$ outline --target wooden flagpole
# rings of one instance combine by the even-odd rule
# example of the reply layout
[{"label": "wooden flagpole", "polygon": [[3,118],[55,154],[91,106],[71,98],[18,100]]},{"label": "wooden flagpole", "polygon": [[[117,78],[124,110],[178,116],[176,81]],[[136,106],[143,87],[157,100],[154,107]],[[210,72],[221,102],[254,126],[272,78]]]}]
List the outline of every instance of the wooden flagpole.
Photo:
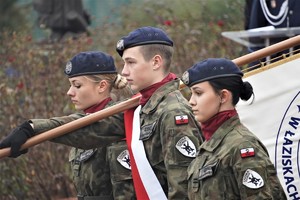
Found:
[{"label": "wooden flagpole", "polygon": [[252,62],[268,56],[276,53],[290,48],[300,44],[300,35],[296,36],[280,42],[264,48],[253,52],[232,60],[236,65],[241,66]]},{"label": "wooden flagpole", "polygon": [[[105,118],[124,111],[134,107],[138,106],[139,102],[140,96],[135,97],[115,105],[99,111],[73,121],[50,130],[37,135],[28,139],[21,147],[22,150],[36,145],[46,141],[63,135],[85,126],[93,123]],[[10,148],[3,148],[5,149],[0,149],[0,159],[2,158],[10,155]]]}]

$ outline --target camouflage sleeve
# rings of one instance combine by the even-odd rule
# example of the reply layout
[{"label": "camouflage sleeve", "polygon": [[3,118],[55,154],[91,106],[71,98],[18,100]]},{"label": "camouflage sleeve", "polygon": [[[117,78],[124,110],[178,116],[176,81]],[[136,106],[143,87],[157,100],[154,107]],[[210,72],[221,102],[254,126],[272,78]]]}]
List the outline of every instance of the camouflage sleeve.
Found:
[{"label": "camouflage sleeve", "polygon": [[240,194],[241,199],[282,199],[286,199],[284,191],[277,176],[276,170],[273,164],[269,158],[267,151],[262,144],[258,140],[253,142],[253,138],[249,138],[249,140],[245,142],[238,144],[237,148],[235,148],[233,159],[233,171],[236,179]]},{"label": "camouflage sleeve", "polygon": [[48,119],[30,119],[29,122],[30,120],[33,124],[35,133],[38,134],[42,132],[44,132],[57,127],[75,120],[81,118],[85,116],[86,115],[79,113],[75,113],[77,114],[72,114],[68,116],[56,117],[55,117]]},{"label": "camouflage sleeve", "polygon": [[[187,178],[187,169],[190,163],[196,155],[196,151],[202,142],[200,135],[199,129],[195,122],[193,117],[189,110],[184,108],[177,108],[172,111],[164,112],[164,113],[160,121],[159,127],[162,148],[162,154],[167,173],[168,187],[168,199],[187,199],[187,189],[188,185]],[[180,118],[184,118],[184,121],[180,121]]]},{"label": "camouflage sleeve", "polygon": [[[59,143],[78,148],[85,149],[90,149],[109,144],[113,142],[118,141],[124,138],[125,136],[123,118],[123,112],[104,119],[92,124],[76,130],[51,140],[53,142]],[[33,123],[36,134],[38,134],[49,130],[70,122],[85,116],[86,115],[80,114],[72,114],[72,115],[60,117],[56,117],[48,119],[31,119],[30,121]]]}]

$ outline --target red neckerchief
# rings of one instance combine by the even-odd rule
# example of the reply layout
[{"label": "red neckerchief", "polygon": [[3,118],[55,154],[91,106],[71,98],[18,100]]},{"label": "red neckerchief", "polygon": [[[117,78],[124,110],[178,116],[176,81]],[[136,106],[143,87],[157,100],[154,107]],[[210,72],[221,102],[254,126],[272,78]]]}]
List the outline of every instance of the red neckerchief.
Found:
[{"label": "red neckerchief", "polygon": [[87,114],[96,112],[105,108],[106,105],[112,100],[111,97],[109,97],[105,99],[98,104],[92,106],[84,110],[85,113]]},{"label": "red neckerchief", "polygon": [[231,110],[223,111],[218,113],[213,117],[207,121],[203,123],[201,123],[201,128],[203,135],[207,141],[208,140],[212,137],[212,136],[215,131],[227,120],[236,115],[237,115],[237,111],[234,109],[235,110]]},{"label": "red neckerchief", "polygon": [[144,105],[145,105],[155,91],[160,87],[166,83],[171,81],[175,79],[176,77],[176,75],[172,73],[169,73],[162,81],[154,84],[140,91],[141,95],[142,95],[139,103],[143,106]]}]

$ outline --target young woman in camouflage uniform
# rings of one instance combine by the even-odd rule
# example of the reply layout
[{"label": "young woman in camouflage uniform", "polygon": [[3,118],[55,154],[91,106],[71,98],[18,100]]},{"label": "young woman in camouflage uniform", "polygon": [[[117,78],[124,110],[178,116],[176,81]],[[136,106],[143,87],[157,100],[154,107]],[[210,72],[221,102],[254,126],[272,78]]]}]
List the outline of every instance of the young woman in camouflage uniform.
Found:
[{"label": "young woman in camouflage uniform", "polygon": [[189,102],[191,106],[196,119],[200,122],[202,132],[205,138],[205,142],[199,147],[197,155],[188,168],[188,191],[189,199],[194,200],[211,199],[215,200],[262,199],[276,199],[280,200],[287,199],[277,176],[275,168],[269,158],[267,150],[257,137],[248,130],[240,121],[235,106],[238,103],[239,99],[246,100],[250,99],[253,94],[252,86],[247,82],[242,81],[243,74],[237,66],[232,61],[225,59],[212,58],[203,61],[196,64],[185,72],[182,77],[183,82],[191,88],[192,94],[191,98]]},{"label": "young woman in camouflage uniform", "polygon": [[[70,83],[70,87],[67,93],[75,107],[75,110],[82,111],[87,115],[103,109],[113,104],[111,96],[112,88],[121,89],[126,87],[127,83],[126,79],[118,74],[115,67],[113,58],[111,56],[99,51],[94,51],[92,52],[82,52],[74,56],[66,65],[65,71]],[[102,145],[85,150],[73,147],[70,152],[69,157],[69,161],[71,165],[73,181],[76,189],[78,199],[99,200],[109,200],[113,199],[112,192],[112,185],[110,179],[110,174],[109,165],[106,157],[107,147],[106,145]],[[68,134],[51,140],[54,142],[75,146],[69,143]],[[37,127],[42,126],[44,131],[48,130],[47,126],[43,126],[44,120],[32,119]],[[22,127],[30,130],[29,122],[26,122],[20,126]],[[4,140],[0,146],[3,147],[8,145],[7,140]],[[13,149],[12,154],[13,158],[20,154],[15,155],[14,150]],[[120,141],[124,137],[118,137]]]},{"label": "young woman in camouflage uniform", "polygon": [[[71,60],[67,65],[65,71],[69,79],[70,87],[67,93],[74,105],[76,110],[82,110],[86,115],[103,109],[112,105],[113,103],[110,93],[111,93],[112,88],[121,89],[127,85],[126,79],[117,74],[113,59],[112,57],[101,52],[82,52],[71,59]],[[78,199],[99,200],[112,200],[112,186],[110,180],[110,174],[109,165],[106,157],[107,153],[107,146],[99,146],[99,147],[87,150],[72,147],[69,157],[69,162],[71,163],[72,175],[74,181]],[[57,142],[64,143],[63,137],[53,140]]]}]

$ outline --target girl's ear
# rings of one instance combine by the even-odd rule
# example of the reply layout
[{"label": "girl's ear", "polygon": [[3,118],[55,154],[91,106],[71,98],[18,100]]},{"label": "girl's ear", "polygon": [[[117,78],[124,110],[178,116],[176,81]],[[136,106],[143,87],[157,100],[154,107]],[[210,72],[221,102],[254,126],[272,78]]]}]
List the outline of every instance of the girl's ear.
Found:
[{"label": "girl's ear", "polygon": [[101,80],[98,84],[98,89],[99,93],[103,93],[102,92],[106,91],[107,87],[108,89],[108,84],[106,80]]},{"label": "girl's ear", "polygon": [[225,89],[221,90],[220,95],[220,100],[221,98],[220,103],[224,103],[229,101],[231,98],[231,93],[228,91],[230,90]]}]

